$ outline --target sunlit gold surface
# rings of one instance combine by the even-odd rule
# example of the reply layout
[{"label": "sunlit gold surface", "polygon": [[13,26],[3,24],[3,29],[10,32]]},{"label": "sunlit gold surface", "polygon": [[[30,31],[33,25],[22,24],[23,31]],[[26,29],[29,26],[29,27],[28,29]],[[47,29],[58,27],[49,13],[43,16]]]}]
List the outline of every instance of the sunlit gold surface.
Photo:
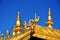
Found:
[{"label": "sunlit gold surface", "polygon": [[[59,32],[55,29],[50,29],[50,28],[37,25],[37,27],[35,27],[35,34],[32,35],[39,38],[47,39],[50,40],[50,39],[53,40],[60,40],[60,30]],[[39,33],[39,31],[40,31],[40,32]]]},{"label": "sunlit gold surface", "polygon": [[[47,22],[46,21],[47,26],[41,26],[37,24],[39,20],[39,16],[37,17],[35,12],[35,16],[34,19],[30,19],[29,22],[29,23],[33,24],[31,26],[31,28],[27,29],[27,24],[25,20],[23,25],[24,27],[23,28],[21,27],[20,18],[20,14],[19,13],[21,12],[18,12],[17,20],[16,21],[16,25],[14,25],[12,35],[10,38],[10,33],[7,29],[7,33],[5,38],[3,39],[6,40],[29,40],[31,35],[31,33],[33,33],[32,36],[39,38],[45,39],[48,40],[60,40],[60,30],[54,29],[52,26],[53,23],[52,20],[50,12],[51,14],[50,9],[49,7],[48,13],[48,17]],[[0,40],[2,40],[2,36],[0,36]]]}]

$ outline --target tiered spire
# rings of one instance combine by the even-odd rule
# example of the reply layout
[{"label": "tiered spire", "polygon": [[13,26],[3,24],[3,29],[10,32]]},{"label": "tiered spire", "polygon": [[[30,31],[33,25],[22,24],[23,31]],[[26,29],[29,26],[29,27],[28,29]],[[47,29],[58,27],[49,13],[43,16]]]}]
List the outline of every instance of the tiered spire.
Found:
[{"label": "tiered spire", "polygon": [[16,24],[14,28],[14,33],[15,31],[18,35],[19,34],[22,28],[21,29],[20,17],[20,12],[18,10],[18,15],[16,20]]},{"label": "tiered spire", "polygon": [[53,24],[51,17],[50,7],[48,10],[48,18],[46,23],[49,28],[52,28],[52,24]]}]

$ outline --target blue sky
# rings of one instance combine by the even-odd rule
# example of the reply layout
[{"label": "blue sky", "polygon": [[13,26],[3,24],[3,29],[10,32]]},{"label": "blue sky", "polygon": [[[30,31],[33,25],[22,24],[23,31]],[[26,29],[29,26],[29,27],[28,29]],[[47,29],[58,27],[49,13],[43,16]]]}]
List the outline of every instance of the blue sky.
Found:
[{"label": "blue sky", "polygon": [[48,9],[50,6],[51,10],[51,14],[53,22],[54,22],[53,27],[53,28],[58,29],[60,29],[60,0],[0,0],[0,29],[1,33],[6,34],[6,31],[7,29],[11,31],[12,34],[12,29],[15,24],[17,13],[19,10],[20,12],[20,18],[22,23],[25,21],[23,20],[27,21],[27,24],[29,19],[33,19],[34,17],[35,11],[38,17],[39,16],[40,16],[40,20],[39,20],[38,24],[42,26],[46,26],[47,17],[48,13]]}]

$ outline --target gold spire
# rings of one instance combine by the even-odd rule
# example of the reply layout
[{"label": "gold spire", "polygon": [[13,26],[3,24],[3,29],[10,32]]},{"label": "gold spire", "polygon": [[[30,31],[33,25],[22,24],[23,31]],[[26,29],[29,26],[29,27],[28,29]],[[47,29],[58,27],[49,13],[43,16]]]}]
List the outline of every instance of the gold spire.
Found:
[{"label": "gold spire", "polygon": [[49,28],[52,28],[52,24],[53,24],[51,17],[51,14],[50,9],[49,7],[48,14],[48,18],[46,23]]},{"label": "gold spire", "polygon": [[51,14],[50,9],[49,7],[48,14],[48,20],[53,20],[51,18]]},{"label": "gold spire", "polygon": [[22,28],[21,26],[20,19],[20,12],[18,10],[18,15],[16,20],[16,24],[13,30],[14,30],[13,33],[13,35],[18,34],[19,34]]},{"label": "gold spire", "polygon": [[20,20],[20,12],[18,10],[18,15],[16,21],[16,26],[20,26],[21,25]]}]

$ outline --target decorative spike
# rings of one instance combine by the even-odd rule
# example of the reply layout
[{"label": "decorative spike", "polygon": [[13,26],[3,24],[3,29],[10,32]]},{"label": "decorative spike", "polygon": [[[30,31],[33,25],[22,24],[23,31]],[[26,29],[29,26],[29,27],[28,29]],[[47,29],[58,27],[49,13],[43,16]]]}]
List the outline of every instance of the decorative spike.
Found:
[{"label": "decorative spike", "polygon": [[18,15],[16,21],[16,26],[20,26],[21,25],[20,20],[20,12],[18,10]]},{"label": "decorative spike", "polygon": [[40,17],[38,16],[37,18],[36,13],[35,11],[35,14],[34,23],[37,23],[38,22]]},{"label": "decorative spike", "polygon": [[35,12],[34,23],[38,22],[37,21],[36,12]]},{"label": "decorative spike", "polygon": [[8,29],[7,32],[8,36],[10,33]]},{"label": "decorative spike", "polygon": [[49,16],[51,12],[50,13],[50,9],[49,7],[48,14]]},{"label": "decorative spike", "polygon": [[46,23],[49,28],[52,28],[52,24],[53,24],[51,17],[51,14],[50,9],[49,7],[48,14],[48,18]]},{"label": "decorative spike", "polygon": [[20,12],[18,10],[18,14],[17,19],[16,21],[20,21]]},{"label": "decorative spike", "polygon": [[35,15],[34,19],[36,19],[36,13],[35,11]]},{"label": "decorative spike", "polygon": [[24,21],[24,28],[26,28],[27,24],[26,25],[26,21]]},{"label": "decorative spike", "polygon": [[27,25],[26,22],[27,21],[24,21],[24,25]]},{"label": "decorative spike", "polygon": [[10,37],[10,33],[8,29],[7,31],[7,35],[5,36]]},{"label": "decorative spike", "polygon": [[48,14],[48,20],[53,20],[51,18],[51,14],[50,9],[49,7]]},{"label": "decorative spike", "polygon": [[38,22],[40,18],[38,15]]}]

